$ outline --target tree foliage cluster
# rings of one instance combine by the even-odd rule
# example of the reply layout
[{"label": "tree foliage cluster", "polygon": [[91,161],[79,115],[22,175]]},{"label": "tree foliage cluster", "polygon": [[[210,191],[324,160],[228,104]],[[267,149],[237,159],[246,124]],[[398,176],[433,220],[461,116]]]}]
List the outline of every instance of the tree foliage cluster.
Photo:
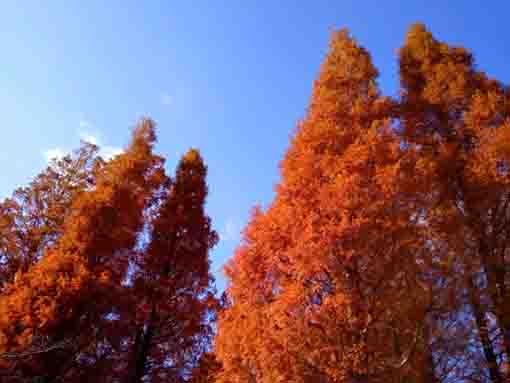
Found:
[{"label": "tree foliage cluster", "polygon": [[438,41],[421,23],[411,27],[398,54],[400,85],[398,97],[383,96],[377,85],[378,72],[368,52],[344,30],[334,32],[304,119],[299,122],[280,166],[281,176],[274,199],[266,209],[255,208],[235,254],[224,268],[229,284],[221,299],[216,299],[207,253],[219,240],[204,209],[207,169],[197,149],[184,154],[173,177],[165,174],[163,158],[153,154],[155,135],[152,120],[142,120],[134,131],[132,141],[122,154],[107,162],[98,157],[96,146],[84,143],[74,154],[54,162],[30,184],[0,204],[0,374],[2,382],[29,381],[55,382],[330,383],[510,382],[510,88],[479,70],[470,51]]},{"label": "tree foliage cluster", "polygon": [[27,187],[19,189],[1,204],[0,295],[0,381],[5,382],[160,382],[179,382],[187,379],[201,354],[209,348],[216,303],[208,253],[218,239],[203,208],[207,194],[206,167],[198,151],[192,149],[181,158],[173,179],[165,174],[163,158],[153,153],[155,138],[154,122],[144,118],[134,129],[131,142],[123,153],[106,162],[99,157],[97,146],[86,143],[72,155],[56,160]]},{"label": "tree foliage cluster", "polygon": [[368,53],[344,30],[333,34],[329,49],[314,85],[307,115],[299,124],[280,166],[281,176],[274,199],[265,211],[257,207],[245,231],[242,243],[225,269],[229,280],[227,307],[219,315],[215,352],[221,367],[212,370],[217,383],[345,382],[510,382],[510,339],[510,89],[476,68],[471,52],[439,41],[420,23],[411,27],[399,52],[400,89],[398,97],[385,97],[376,86],[378,73]]}]

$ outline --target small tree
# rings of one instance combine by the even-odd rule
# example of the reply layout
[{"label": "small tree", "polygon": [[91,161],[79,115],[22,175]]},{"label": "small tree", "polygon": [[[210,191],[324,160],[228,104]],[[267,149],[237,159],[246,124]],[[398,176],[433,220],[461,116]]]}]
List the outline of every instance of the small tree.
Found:
[{"label": "small tree", "polygon": [[155,138],[153,123],[149,120],[143,120],[135,130],[131,143],[123,154],[119,155],[105,165],[97,175],[94,186],[80,193],[74,198],[62,223],[61,232],[57,239],[46,246],[39,260],[25,271],[21,270],[13,282],[5,286],[0,297],[0,353],[18,352],[39,343],[52,344],[71,339],[73,348],[55,348],[50,352],[36,353],[26,359],[16,359],[13,366],[10,360],[2,359],[0,362],[4,371],[14,370],[27,376],[43,376],[49,379],[64,375],[79,364],[89,365],[89,359],[80,359],[80,355],[99,341],[102,345],[115,344],[115,332],[107,332],[106,318],[112,311],[112,304],[118,297],[122,281],[126,274],[128,260],[126,256],[136,243],[138,235],[143,227],[143,212],[154,191],[159,188],[162,180],[162,159],[152,154],[152,148]]},{"label": "small tree", "polygon": [[50,165],[32,181],[28,187],[18,188],[11,197],[0,204],[0,288],[6,283],[13,281],[16,272],[26,272],[28,268],[39,260],[47,247],[55,243],[62,234],[62,225],[74,201],[79,194],[90,189],[94,186],[96,174],[104,163],[98,155],[98,147],[83,141],[81,147],[75,152],[60,159],[53,159]]},{"label": "small tree", "polygon": [[152,382],[162,381],[173,382],[187,377],[203,352],[207,350],[212,332],[210,322],[213,318],[216,301],[214,297],[213,278],[210,272],[209,251],[216,243],[218,239],[216,232],[212,229],[210,219],[205,212],[205,204],[207,193],[206,176],[207,170],[198,151],[193,149],[182,157],[178,165],[174,182],[169,183],[168,187],[161,196],[159,206],[154,212],[151,224],[150,241],[146,249],[141,252],[140,269],[135,282],[138,301],[138,327],[129,370],[131,382],[141,382],[145,376],[149,376]]}]

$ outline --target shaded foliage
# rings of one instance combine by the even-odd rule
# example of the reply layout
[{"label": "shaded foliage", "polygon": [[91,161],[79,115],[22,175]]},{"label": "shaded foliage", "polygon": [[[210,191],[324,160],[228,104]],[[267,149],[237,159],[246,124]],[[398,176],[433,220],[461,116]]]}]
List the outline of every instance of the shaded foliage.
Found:
[{"label": "shaded foliage", "polygon": [[[183,159],[174,184],[164,173],[164,159],[151,152],[156,138],[153,121],[144,118],[134,129],[131,142],[124,152],[106,163],[96,156],[97,148],[86,143],[75,154],[56,161],[27,188],[16,191],[14,198],[4,202],[2,214],[5,268],[0,304],[0,361],[2,381],[22,381],[36,378],[43,382],[80,381],[116,382],[132,375],[133,333],[142,328],[145,335],[150,325],[158,327],[150,347],[160,353],[150,352],[151,368],[138,377],[138,381],[158,367],[166,368],[171,357],[173,370],[180,368],[179,379],[194,364],[209,342],[210,335],[207,314],[215,308],[207,251],[216,243],[216,236],[203,209],[206,194],[204,165],[196,150]],[[158,321],[148,323],[144,315],[147,302],[158,313]],[[165,247],[166,236],[176,235],[179,250],[173,252]],[[152,229],[148,248],[140,247],[146,237],[149,225]],[[11,234],[15,241],[9,244]]]}]

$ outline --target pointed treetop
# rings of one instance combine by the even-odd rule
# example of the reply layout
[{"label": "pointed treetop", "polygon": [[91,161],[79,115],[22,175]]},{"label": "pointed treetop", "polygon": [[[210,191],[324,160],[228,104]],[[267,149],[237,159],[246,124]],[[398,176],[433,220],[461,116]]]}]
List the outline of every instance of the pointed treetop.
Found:
[{"label": "pointed treetop", "polygon": [[378,76],[378,71],[373,65],[371,61],[370,55],[367,50],[359,45],[353,37],[351,37],[348,30],[344,28],[333,33],[329,45],[329,52],[323,67],[323,72],[325,68],[334,70],[335,77],[347,80],[357,80],[361,82],[373,80]]},{"label": "pointed treetop", "polygon": [[[127,259],[119,255],[115,262],[109,262],[113,254],[123,254],[135,246],[139,233],[143,228],[143,211],[155,192],[161,185],[162,159],[152,153],[152,145],[155,140],[154,125],[150,120],[142,120],[135,130],[132,141],[127,150],[107,163],[97,175],[95,187],[80,194],[71,205],[72,214],[66,216],[62,228],[62,234],[55,244],[46,248],[41,260],[6,287],[5,293],[0,296],[0,352],[28,346],[36,335],[49,335],[65,321],[70,328],[80,328],[87,317],[92,321],[95,315],[109,310],[107,293],[115,283],[120,283],[127,270]],[[92,301],[96,303],[93,311],[82,303]]]},{"label": "pointed treetop", "polygon": [[[311,102],[310,113],[311,119],[316,113],[320,114],[337,112],[341,109],[355,104],[356,100],[360,99],[372,98],[378,95],[377,85],[375,81],[379,73],[372,63],[370,54],[351,37],[346,29],[342,29],[333,33],[330,41],[328,54],[321,66],[319,77],[315,83]],[[328,111],[323,110],[329,105]]]},{"label": "pointed treetop", "polygon": [[408,31],[406,35],[405,41],[405,45],[413,50],[416,55],[417,53],[417,58],[419,57],[418,53],[422,52],[422,57],[425,57],[424,53],[428,53],[427,51],[434,47],[437,43],[432,34],[427,30],[425,25],[421,23],[416,23],[411,26]]},{"label": "pointed treetop", "polygon": [[[386,118],[389,113],[387,98],[380,97],[376,81],[378,72],[371,60],[370,54],[353,39],[346,30],[343,29],[332,34],[329,51],[321,67],[318,79],[314,83],[309,109],[305,119],[299,123],[296,133],[281,164],[282,177],[283,181],[281,186],[293,191],[291,199],[296,199],[296,192],[301,195],[312,188],[303,185],[310,186],[310,182],[319,183],[332,176],[333,162],[372,127],[374,121]],[[322,162],[317,162],[317,155],[321,158]],[[313,196],[303,196],[305,200]]]},{"label": "pointed treetop", "polygon": [[[207,172],[207,168],[200,153],[198,149],[191,148],[182,156],[178,164],[176,172],[176,180],[179,182],[178,180],[187,184],[191,181],[192,182],[200,182],[200,178],[201,178],[204,183]],[[193,181],[192,180],[184,181],[191,176],[198,176],[199,178]],[[191,186],[190,187],[194,188],[197,186]]]},{"label": "pointed treetop", "polygon": [[199,150],[195,148],[191,148],[182,156],[181,161],[184,163],[190,164],[197,163],[203,163],[203,161]]},{"label": "pointed treetop", "polygon": [[451,46],[438,40],[427,30],[423,24],[415,24],[408,32],[404,44],[399,53],[401,83],[406,97],[412,103],[417,102],[417,97],[435,105],[451,103],[457,107],[462,106],[472,93],[474,82],[474,60],[471,53],[463,47]]},{"label": "pointed treetop", "polygon": [[134,147],[141,144],[147,145],[151,145],[155,143],[156,139],[155,127],[155,123],[152,119],[144,117],[145,118],[141,118],[134,128],[132,136],[132,139],[130,147]]}]

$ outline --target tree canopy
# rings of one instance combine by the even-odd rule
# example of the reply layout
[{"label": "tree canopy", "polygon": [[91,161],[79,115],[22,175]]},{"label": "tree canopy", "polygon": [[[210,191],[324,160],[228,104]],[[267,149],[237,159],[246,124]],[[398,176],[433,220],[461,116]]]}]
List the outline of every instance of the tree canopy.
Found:
[{"label": "tree canopy", "polygon": [[225,269],[229,282],[227,293],[229,305],[219,316],[216,352],[222,366],[218,382],[356,382],[507,381],[509,357],[508,301],[509,271],[507,251],[509,128],[508,88],[475,68],[472,54],[462,47],[452,47],[435,39],[421,23],[411,27],[399,52],[401,89],[399,98],[383,97],[377,86],[377,72],[367,51],[344,30],[334,33],[313,91],[306,117],[300,122],[280,166],[281,176],[274,199],[267,210],[255,209],[238,250]]},{"label": "tree canopy", "polygon": [[377,83],[379,74],[368,52],[344,29],[333,33],[304,117],[298,123],[280,165],[280,178],[268,208],[255,207],[238,247],[223,269],[229,285],[220,298],[214,286],[209,257],[219,238],[206,211],[208,169],[199,149],[191,149],[180,158],[174,174],[168,175],[163,157],[154,153],[156,134],[154,121],[142,118],[133,130],[129,146],[110,160],[101,159],[98,146],[83,142],[78,150],[53,162],[28,185],[0,203],[0,378],[1,382],[252,383],[422,383],[479,382],[502,383],[510,381],[510,87],[484,73],[466,48],[439,41],[422,23],[411,26],[398,53],[400,85],[397,97],[384,96]]},{"label": "tree canopy", "polygon": [[[37,377],[45,382],[94,380],[108,382],[131,377],[137,382],[149,379],[156,382],[156,371],[167,370],[175,377],[185,376],[210,339],[209,313],[215,306],[207,251],[216,244],[216,235],[204,210],[207,189],[205,181],[206,168],[198,151],[192,149],[181,161],[174,181],[165,175],[163,158],[153,153],[155,138],[154,122],[144,118],[134,129],[131,142],[123,153],[106,162],[96,157],[97,148],[85,143],[75,156],[56,161],[27,188],[16,191],[13,198],[4,203],[11,211],[4,215],[5,232],[13,233],[14,243],[6,235],[2,255],[6,260],[4,285],[0,297],[0,351],[3,381],[13,381]],[[145,360],[139,364],[140,342],[144,342]],[[156,333],[150,343],[146,335],[152,327]],[[147,311],[152,313],[149,320],[142,314]],[[167,244],[175,238],[174,248]]]}]

